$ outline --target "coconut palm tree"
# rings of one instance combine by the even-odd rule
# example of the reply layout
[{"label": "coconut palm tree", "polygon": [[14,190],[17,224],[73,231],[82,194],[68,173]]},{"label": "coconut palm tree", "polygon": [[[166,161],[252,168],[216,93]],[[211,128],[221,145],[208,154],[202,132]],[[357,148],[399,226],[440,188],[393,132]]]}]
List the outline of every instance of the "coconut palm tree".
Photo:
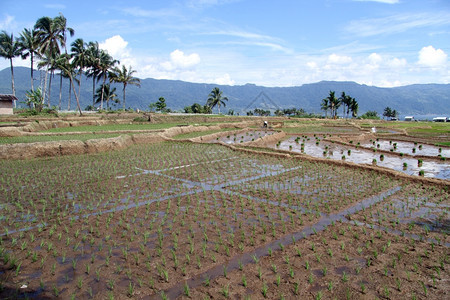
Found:
[{"label": "coconut palm tree", "polygon": [[223,101],[228,101],[228,98],[221,95],[224,93],[217,87],[216,87],[210,92],[206,105],[209,106],[212,110],[216,105],[218,108],[218,112],[220,115],[220,107],[222,104],[225,108],[226,107],[226,103]]},{"label": "coconut palm tree", "polygon": [[358,103],[355,98],[352,98],[350,106],[350,109],[352,113],[352,117],[356,118],[358,113],[358,107],[359,107]]},{"label": "coconut palm tree", "polygon": [[[109,76],[111,70],[118,61],[113,59],[105,50],[100,49],[100,59],[98,67],[99,73],[99,78],[103,78],[102,91],[105,86],[106,82],[106,80]],[[100,109],[103,109],[103,96],[101,98],[102,99],[100,103]]]},{"label": "coconut palm tree", "polygon": [[94,79],[93,80],[93,89],[92,96],[93,102],[92,106],[95,106],[95,90],[96,80],[98,80],[100,72],[99,69],[100,55],[100,51],[98,42],[90,42],[88,43],[87,52],[87,59],[88,63],[87,68],[88,66],[87,77]]},{"label": "coconut palm tree", "polygon": [[331,114],[332,118],[336,118],[337,114],[337,109],[339,108],[340,104],[340,102],[338,98],[336,98],[335,93],[334,91],[330,91],[329,94],[329,95],[326,99],[328,100],[328,104],[331,111]]},{"label": "coconut palm tree", "polygon": [[324,110],[325,112],[325,118],[327,118],[327,114],[329,107],[328,100],[329,99],[326,98],[322,99],[321,106],[321,110]]},{"label": "coconut palm tree", "polygon": [[71,55],[73,58],[73,62],[74,66],[78,68],[79,76],[79,89],[78,93],[80,101],[81,101],[81,84],[83,71],[85,67],[89,64],[89,60],[88,47],[87,49],[86,44],[81,38],[77,38],[71,45],[71,50],[72,54]]},{"label": "coconut palm tree", "polygon": [[[14,71],[13,64],[13,58],[18,56],[20,55],[20,51],[18,42],[14,40],[13,34],[9,34],[5,31],[3,30],[0,34],[0,56],[6,58],[4,59],[9,59],[10,63],[11,73],[12,92],[15,97]],[[14,101],[14,107],[16,107],[16,101]]]},{"label": "coconut palm tree", "polygon": [[114,68],[111,74],[111,78],[113,82],[123,83],[123,108],[125,111],[126,105],[125,106],[126,100],[126,88],[128,84],[133,85],[140,87],[140,79],[136,77],[133,77],[133,74],[137,72],[131,68],[133,67],[129,66],[128,70],[125,66],[122,66],[122,68],[117,68],[119,67]]},{"label": "coconut palm tree", "polygon": [[115,103],[120,103],[116,93],[116,88],[111,88],[110,84],[106,83],[103,87],[103,85],[97,89],[96,94],[96,103],[101,103],[102,101],[106,101],[107,105],[107,110],[109,110],[109,101],[111,101]]},{"label": "coconut palm tree", "polygon": [[20,35],[18,39],[19,47],[21,54],[21,58],[24,59],[30,57],[31,67],[30,66],[31,74],[31,91],[34,91],[34,79],[33,75],[34,69],[34,59],[38,53],[38,46],[36,36],[36,31],[33,29],[27,29],[25,28]]},{"label": "coconut palm tree", "polygon": [[341,97],[340,96],[339,100],[343,107],[343,118],[345,115],[346,109],[345,109],[347,106],[347,115],[348,115],[351,102],[352,99],[353,98],[348,95],[345,94],[345,92],[342,92]]},{"label": "coconut palm tree", "polygon": [[57,58],[56,63],[63,74],[64,75],[65,75],[69,78],[70,84],[71,85],[74,92],[77,103],[77,105],[80,115],[82,115],[81,107],[80,106],[80,102],[77,94],[75,91],[74,80],[73,76],[74,72],[74,68],[72,64],[70,62],[70,56],[67,54],[62,54]]},{"label": "coconut palm tree", "polygon": [[[43,17],[38,19],[34,27],[36,34],[37,42],[40,46],[38,50],[40,57],[46,56],[49,62],[52,58],[54,59],[61,53],[60,49],[60,45],[64,47],[65,45],[65,36],[61,29],[61,19],[53,19],[49,17]],[[47,63],[47,67],[45,76],[43,94],[45,100],[48,71],[50,70],[51,65]],[[48,100],[48,106],[50,106],[50,94]]]},{"label": "coconut palm tree", "polygon": [[60,33],[62,34],[63,42],[61,45],[64,49],[66,51],[64,51],[67,55],[67,49],[66,45],[67,37],[66,32],[68,32],[71,37],[73,37],[75,33],[74,29],[70,28],[72,27],[67,27],[67,20],[62,13],[59,13],[59,16],[58,16],[53,19],[56,24],[58,28]]},{"label": "coconut palm tree", "polygon": [[[60,55],[53,55],[46,53],[42,56],[40,56],[40,60],[38,64],[38,68],[41,69],[45,69],[46,71],[46,79],[48,71],[50,75],[48,82],[47,99],[47,106],[50,107],[51,88],[52,84],[52,79],[54,76],[54,71],[58,69],[57,66],[56,61],[59,56]],[[47,86],[45,83],[44,85],[44,91]],[[45,97],[43,99],[45,102]],[[43,81],[46,82],[47,80]]]}]

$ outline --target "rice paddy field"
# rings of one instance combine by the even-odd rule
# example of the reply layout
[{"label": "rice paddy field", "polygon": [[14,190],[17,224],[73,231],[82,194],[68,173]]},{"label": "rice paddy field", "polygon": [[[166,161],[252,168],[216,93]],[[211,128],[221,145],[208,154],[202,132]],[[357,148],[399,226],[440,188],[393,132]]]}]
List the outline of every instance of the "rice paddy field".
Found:
[{"label": "rice paddy field", "polygon": [[401,299],[448,299],[450,291],[449,254],[449,223],[450,189],[446,182],[433,183],[403,179],[372,170],[322,162],[239,151],[221,145],[169,141],[152,144],[137,145],[121,150],[94,154],[23,160],[2,160],[0,166],[0,298],[65,299]]}]

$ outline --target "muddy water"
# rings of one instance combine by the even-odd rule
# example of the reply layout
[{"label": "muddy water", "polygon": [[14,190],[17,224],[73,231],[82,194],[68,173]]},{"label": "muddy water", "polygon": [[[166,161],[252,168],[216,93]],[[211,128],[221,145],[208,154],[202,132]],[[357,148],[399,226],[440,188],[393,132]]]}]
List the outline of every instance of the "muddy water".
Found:
[{"label": "muddy water", "polygon": [[[375,158],[377,165],[405,173],[409,175],[419,175],[419,171],[422,170],[425,172],[424,176],[450,180],[450,162],[439,162],[423,160],[422,166],[418,167],[418,159],[407,157],[400,157],[396,155],[391,155],[384,153],[384,159],[380,160],[380,153],[360,147],[357,149],[354,147],[349,147],[342,145],[321,140],[316,144],[317,140],[313,137],[309,137],[309,141],[301,138],[298,143],[295,142],[296,136],[289,137],[289,139],[282,141],[278,147],[274,145],[272,147],[276,149],[288,150],[301,153],[301,144],[304,143],[304,153],[310,156],[340,160],[345,156],[344,160],[360,164],[372,164]],[[349,155],[348,150],[352,150]],[[403,166],[406,162],[406,167]]]},{"label": "muddy water", "polygon": [[219,141],[221,141],[228,144],[236,144],[253,141],[268,135],[271,135],[275,133],[275,131],[261,130],[256,130],[254,131],[250,131],[243,133],[230,135],[219,138]]},{"label": "muddy water", "polygon": [[[441,147],[430,145],[411,142],[399,141],[378,140],[380,141],[368,141],[360,144],[361,146],[369,148],[377,147],[379,149],[387,151],[391,151],[399,153],[403,153],[415,156],[426,156],[435,157],[439,155],[439,154],[444,157],[450,158],[450,148]],[[394,148],[394,144],[396,144],[396,149]],[[441,151],[438,150],[441,148]]]}]

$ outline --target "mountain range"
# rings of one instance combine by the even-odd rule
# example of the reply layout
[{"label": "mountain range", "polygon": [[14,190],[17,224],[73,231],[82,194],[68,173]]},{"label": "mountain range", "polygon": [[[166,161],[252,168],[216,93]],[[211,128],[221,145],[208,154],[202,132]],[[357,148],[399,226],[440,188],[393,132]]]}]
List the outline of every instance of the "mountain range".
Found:
[{"label": "mountain range", "polygon": [[[166,99],[167,107],[176,111],[181,111],[185,107],[196,103],[205,104],[209,94],[214,87],[218,87],[229,100],[223,112],[227,112],[229,108],[244,115],[246,111],[258,108],[273,111],[277,109],[290,108],[303,108],[306,112],[321,114],[320,105],[322,99],[328,96],[330,91],[335,91],[338,98],[343,91],[358,101],[359,107],[359,115],[370,110],[376,111],[381,115],[385,107],[390,107],[398,111],[402,115],[450,115],[450,84],[417,84],[399,87],[385,88],[363,85],[353,82],[324,81],[292,87],[267,87],[250,84],[229,86],[225,85],[193,83],[176,80],[160,80],[148,78],[149,79],[141,79],[141,87],[127,86],[126,93],[126,107],[137,108],[144,110],[148,109],[149,104],[155,102],[162,96]],[[26,92],[30,89],[30,69],[25,67],[14,67],[16,95],[20,101],[24,101]],[[83,76],[81,82],[81,106],[83,110],[87,105],[92,105],[92,79]],[[11,94],[10,67],[0,71],[0,93]],[[59,101],[60,81],[59,74],[52,79],[51,104],[57,106]],[[67,109],[68,105],[69,81],[63,78],[62,91],[62,109]],[[35,71],[35,87],[39,86],[44,72]],[[122,85],[117,83],[116,95],[122,101]],[[72,93],[71,110],[76,109],[75,98]],[[97,82],[95,87],[99,88],[101,82]]]}]

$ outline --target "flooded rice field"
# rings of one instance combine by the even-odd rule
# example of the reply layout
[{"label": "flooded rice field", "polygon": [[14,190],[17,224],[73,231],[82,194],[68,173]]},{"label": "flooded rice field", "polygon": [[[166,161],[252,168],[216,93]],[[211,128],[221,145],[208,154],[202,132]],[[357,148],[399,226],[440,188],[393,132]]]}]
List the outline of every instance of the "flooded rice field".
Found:
[{"label": "flooded rice field", "polygon": [[123,299],[127,298],[144,299],[265,298],[318,299],[325,298],[448,299],[449,265],[449,224],[450,190],[445,184],[413,183],[368,170],[311,161],[235,151],[217,144],[198,144],[183,142],[164,142],[148,145],[140,145],[113,152],[22,161],[0,161],[0,298]]},{"label": "flooded rice field", "polygon": [[[323,140],[323,136],[291,136],[287,139],[282,141],[276,145],[272,145],[272,148],[302,153],[315,157],[343,160],[360,164],[375,164],[411,175],[418,175],[422,170],[425,177],[430,177],[450,180],[450,163],[447,161],[440,162],[423,158],[421,160],[405,156],[393,155],[378,152],[374,149],[352,146],[348,146]],[[417,149],[417,153],[424,153],[419,155],[423,155],[429,154],[436,157],[440,147],[426,145],[422,145],[421,150]],[[397,144],[397,151],[408,148],[409,144],[405,142],[393,142]],[[388,149],[389,141],[378,141],[377,144],[383,144],[385,149]],[[369,147],[374,143],[364,143],[360,144]],[[449,149],[443,150],[442,156],[446,155]]]},{"label": "flooded rice field", "polygon": [[370,148],[374,148],[387,151],[392,151],[392,152],[408,154],[414,156],[423,156],[436,157],[440,156],[450,158],[450,148],[412,142],[389,140],[371,140],[366,142],[361,143],[362,147]]},{"label": "flooded rice field", "polygon": [[248,131],[241,133],[236,133],[225,136],[223,136],[217,139],[219,141],[229,144],[237,144],[254,141],[265,136],[274,134],[277,131],[263,130],[250,130],[252,131]]}]

